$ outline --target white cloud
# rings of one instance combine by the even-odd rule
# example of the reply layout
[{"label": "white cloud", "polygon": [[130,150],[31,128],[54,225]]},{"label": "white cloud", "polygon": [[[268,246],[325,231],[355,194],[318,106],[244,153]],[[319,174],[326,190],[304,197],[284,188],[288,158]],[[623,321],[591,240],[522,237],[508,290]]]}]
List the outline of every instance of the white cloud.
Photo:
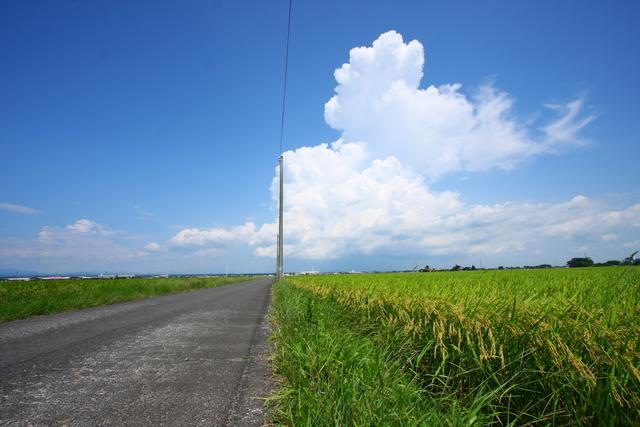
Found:
[{"label": "white cloud", "polygon": [[42,242],[50,242],[54,240],[55,236],[55,231],[52,227],[48,226],[43,226],[40,231],[38,237],[39,235],[39,240]]},{"label": "white cloud", "polygon": [[370,47],[360,47],[350,50],[350,61],[335,71],[336,93],[325,105],[325,120],[333,128],[342,131],[343,141],[365,141],[373,155],[378,158],[393,156],[431,180],[452,172],[467,171],[485,171],[493,168],[512,169],[517,163],[534,156],[557,152],[563,148],[585,143],[578,133],[593,120],[593,116],[582,117],[583,99],[577,99],[565,105],[547,105],[559,114],[556,120],[535,128],[514,116],[514,98],[490,85],[483,86],[470,97],[462,93],[460,84],[432,85],[423,90],[419,86],[423,76],[424,48],[416,39],[405,44],[400,34],[391,31],[381,35]]},{"label": "white cloud", "polygon": [[183,229],[171,239],[170,243],[179,246],[191,246],[189,245],[203,246],[209,244],[237,242],[243,242],[247,243],[252,239],[256,232],[255,224],[249,222],[245,224],[228,229],[217,227],[207,229],[191,228]]},{"label": "white cloud", "polygon": [[39,212],[39,211],[33,208],[26,206],[16,204],[8,203],[0,203],[0,210],[3,210],[8,211],[13,213],[28,214],[35,214]]},{"label": "white cloud", "polygon": [[609,233],[602,235],[602,240],[607,241],[613,241],[617,240],[617,235],[614,233]]},{"label": "white cloud", "polygon": [[105,226],[89,219],[78,219],[73,223],[68,225],[63,228],[50,226],[43,226],[38,234],[39,240],[44,243],[48,243],[75,240],[86,240],[92,238],[103,236],[109,236],[118,234],[118,232],[107,229]]},{"label": "white cloud", "polygon": [[73,223],[74,224],[67,225],[67,229],[74,233],[81,234],[95,234],[104,235],[112,233],[107,231],[105,227],[93,221],[86,219],[80,219]]},{"label": "white cloud", "polygon": [[161,245],[156,242],[151,242],[144,246],[144,248],[147,250],[152,251],[158,251],[162,250],[162,249]]},{"label": "white cloud", "polygon": [[122,260],[134,259],[148,255],[147,253],[118,241],[118,237],[126,238],[123,233],[109,229],[105,226],[89,219],[80,219],[64,227],[48,226],[42,226],[38,234],[38,241],[31,244],[30,252],[33,257],[80,259],[105,260],[113,259]]},{"label": "white cloud", "polygon": [[[424,49],[417,40],[405,43],[399,34],[392,31],[381,35],[371,46],[351,49],[349,62],[335,71],[336,93],[325,105],[325,120],[333,128],[341,131],[341,138],[333,143],[301,148],[285,153],[285,254],[303,259],[333,259],[352,255],[381,254],[479,255],[500,256],[514,252],[531,251],[543,257],[547,242],[565,242],[565,248],[586,242],[612,240],[620,231],[640,228],[640,203],[615,210],[596,200],[581,195],[561,203],[502,203],[491,205],[468,205],[456,192],[431,190],[427,183],[448,173],[488,171],[495,168],[508,170],[527,159],[584,144],[580,131],[594,119],[591,115],[583,116],[584,100],[579,98],[564,105],[546,105],[557,115],[551,122],[536,124],[520,120],[513,112],[514,97],[487,84],[469,96],[462,93],[460,83],[420,88],[424,63]],[[205,229],[189,228],[181,231],[169,241],[174,246],[217,249],[234,244],[250,244],[260,257],[274,257],[277,227],[275,222],[259,226],[249,222],[239,226]],[[277,168],[270,190],[277,200],[278,172]]]},{"label": "white cloud", "polygon": [[[338,141],[330,146],[325,144],[313,147],[304,147],[285,153],[285,220],[286,224],[285,253],[297,258],[314,259],[331,259],[358,254],[400,254],[423,253],[434,255],[463,254],[499,255],[536,248],[547,240],[596,239],[611,239],[614,231],[640,226],[640,203],[618,210],[607,209],[606,205],[581,195],[562,203],[504,203],[492,205],[466,205],[459,194],[447,191],[437,192],[430,190],[420,175],[416,174],[393,157],[382,160],[369,158],[365,144]],[[209,245],[240,243],[255,246],[255,255],[274,257],[275,251],[276,222],[265,224],[258,228],[250,222],[238,227],[183,230],[172,239],[173,244],[202,247]],[[271,188],[275,198],[278,172],[277,168]]]}]

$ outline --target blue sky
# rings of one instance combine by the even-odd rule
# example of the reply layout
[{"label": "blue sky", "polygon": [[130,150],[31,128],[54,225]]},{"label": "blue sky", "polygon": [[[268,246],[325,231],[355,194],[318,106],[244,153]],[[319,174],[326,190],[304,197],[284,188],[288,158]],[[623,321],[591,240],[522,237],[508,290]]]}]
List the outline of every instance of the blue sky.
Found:
[{"label": "blue sky", "polygon": [[[289,150],[288,164],[305,170],[324,165],[316,175],[288,175],[291,233],[287,269],[405,269],[416,265],[561,263],[586,251],[597,259],[619,259],[639,246],[637,155],[640,58],[640,7],[637,2],[500,2],[294,2],[284,149]],[[270,231],[276,212],[270,188],[277,163],[287,2],[47,2],[25,1],[0,4],[0,162],[4,178],[0,191],[0,267],[44,271],[203,272],[272,270]],[[365,68],[348,54],[353,47],[371,45],[391,29],[403,38],[388,38],[393,53],[378,55],[367,72],[374,87],[387,91],[386,78],[408,82],[421,66],[390,77],[376,74],[385,64],[397,70],[400,50],[420,59],[419,41],[426,57],[424,76],[411,95],[392,97],[395,109],[364,114],[377,100],[345,85],[339,100],[354,110],[328,119],[325,107],[338,85],[333,72],[346,63]],[[485,102],[509,99],[496,121],[485,122],[476,114],[437,128],[438,142],[422,136],[430,133],[436,111],[421,101],[427,87],[456,83],[469,108],[481,109],[480,88],[491,87],[497,94]],[[572,124],[553,138],[543,128],[566,117],[568,104],[581,102]],[[363,155],[332,146],[306,153],[301,149],[342,139],[345,144],[365,144]],[[399,162],[367,184],[362,177],[372,177],[371,164],[391,157]],[[458,160],[454,167],[433,154],[452,146]],[[350,170],[332,174],[330,157],[338,155]],[[478,132],[483,128],[517,127],[510,134]],[[339,190],[365,194],[368,201],[352,201]],[[459,130],[466,119],[481,120],[467,132]],[[492,144],[503,136],[514,144],[496,148]],[[344,232],[331,216],[348,218]],[[544,238],[522,234],[524,229],[537,230]],[[469,148],[482,146],[481,155],[469,155]],[[442,91],[435,108],[448,102]],[[408,200],[422,200],[418,211]],[[392,120],[393,111],[409,112]],[[384,119],[367,123],[377,113]],[[404,121],[414,111],[418,117]]]}]

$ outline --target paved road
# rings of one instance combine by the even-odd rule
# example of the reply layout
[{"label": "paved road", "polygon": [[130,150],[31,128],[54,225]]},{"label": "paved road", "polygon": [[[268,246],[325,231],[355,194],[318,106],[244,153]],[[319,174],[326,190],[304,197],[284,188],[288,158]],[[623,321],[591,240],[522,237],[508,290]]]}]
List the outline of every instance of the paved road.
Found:
[{"label": "paved road", "polygon": [[265,315],[270,299],[271,279],[259,279],[254,281],[197,291],[0,324],[0,425],[233,425],[261,425],[263,421],[262,399],[268,387],[265,357],[267,352]]}]

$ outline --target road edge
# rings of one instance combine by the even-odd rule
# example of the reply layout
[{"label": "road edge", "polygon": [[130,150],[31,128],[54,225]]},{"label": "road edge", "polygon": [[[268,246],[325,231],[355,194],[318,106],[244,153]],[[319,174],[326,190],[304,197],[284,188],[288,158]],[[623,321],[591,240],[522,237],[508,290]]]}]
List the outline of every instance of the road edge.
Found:
[{"label": "road edge", "polygon": [[269,286],[269,290],[267,294],[260,314],[261,318],[254,331],[253,338],[246,359],[244,368],[235,393],[225,425],[230,426],[262,426],[267,424],[267,418],[268,414],[265,405],[265,400],[273,390],[273,385],[271,380],[269,360],[272,351],[269,339],[271,328],[268,315],[271,307],[273,281]]}]

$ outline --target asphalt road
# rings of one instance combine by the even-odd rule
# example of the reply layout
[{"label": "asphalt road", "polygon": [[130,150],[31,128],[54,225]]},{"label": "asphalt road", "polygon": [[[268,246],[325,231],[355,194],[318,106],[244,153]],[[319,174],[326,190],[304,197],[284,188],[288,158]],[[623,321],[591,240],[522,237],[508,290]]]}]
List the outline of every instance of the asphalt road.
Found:
[{"label": "asphalt road", "polygon": [[220,426],[261,425],[264,419],[262,398],[269,392],[266,365],[268,324],[264,318],[270,302],[271,280],[266,278],[238,284],[59,314],[0,324],[0,425],[180,425],[211,425]]}]

